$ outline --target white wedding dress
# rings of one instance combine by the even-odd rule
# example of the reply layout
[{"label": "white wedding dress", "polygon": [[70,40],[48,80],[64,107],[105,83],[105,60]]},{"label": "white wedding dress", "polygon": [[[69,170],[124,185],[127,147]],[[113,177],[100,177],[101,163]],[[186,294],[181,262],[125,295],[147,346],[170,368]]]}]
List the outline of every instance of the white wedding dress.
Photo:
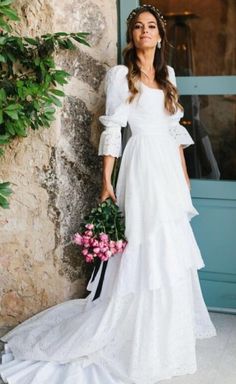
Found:
[{"label": "white wedding dress", "polygon": [[[108,261],[100,298],[93,300],[102,270],[102,264],[95,278],[91,278],[87,288],[92,291],[86,299],[71,300],[43,311],[15,328],[2,338],[5,343],[0,374],[5,383],[15,384],[153,384],[176,375],[192,374],[197,370],[195,345],[197,338],[208,338],[216,335],[216,330],[209,316],[201,291],[197,270],[205,266],[190,224],[191,218],[198,214],[192,203],[189,189],[184,176],[178,147],[192,145],[193,141],[184,127],[178,124],[183,112],[170,116],[164,108],[164,94],[162,90],[149,88],[139,81],[140,94],[131,104],[126,101],[129,93],[125,66],[121,65],[109,69],[106,78],[106,115],[99,118],[105,127],[100,139],[99,155],[112,155],[118,158],[121,154],[121,127],[129,123],[132,133],[123,153],[116,190],[118,205],[125,215],[128,244],[123,254],[117,254]],[[170,81],[175,82],[175,76],[172,68],[168,67]]]}]

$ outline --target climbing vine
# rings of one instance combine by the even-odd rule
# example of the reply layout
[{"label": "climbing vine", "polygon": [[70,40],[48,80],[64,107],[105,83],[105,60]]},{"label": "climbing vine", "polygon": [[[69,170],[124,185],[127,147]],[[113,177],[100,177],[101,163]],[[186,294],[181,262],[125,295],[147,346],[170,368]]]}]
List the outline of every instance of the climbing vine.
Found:
[{"label": "climbing vine", "polygon": [[[70,75],[66,72],[56,68],[54,54],[60,50],[73,50],[77,48],[74,42],[89,45],[86,39],[88,33],[83,32],[73,33],[58,32],[53,34],[47,34],[34,38],[17,36],[12,34],[12,30],[9,21],[20,21],[16,12],[11,6],[14,0],[0,0],[0,156],[4,156],[4,147],[17,137],[26,137],[30,129],[36,130],[42,127],[49,128],[55,116],[56,108],[62,106],[60,98],[66,95],[60,88],[67,83]],[[4,208],[9,208],[9,203],[8,198],[12,192],[9,182],[0,182],[0,206]]]}]

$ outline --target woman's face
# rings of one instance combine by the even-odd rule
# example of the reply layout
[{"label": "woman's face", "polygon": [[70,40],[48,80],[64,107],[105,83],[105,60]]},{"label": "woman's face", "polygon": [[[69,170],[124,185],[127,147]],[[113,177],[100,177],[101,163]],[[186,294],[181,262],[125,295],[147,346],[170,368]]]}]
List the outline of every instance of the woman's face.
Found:
[{"label": "woman's face", "polygon": [[155,48],[157,44],[158,41],[162,41],[160,36],[156,18],[155,17],[152,13],[146,12],[142,12],[138,17],[134,25],[133,31],[132,32],[133,42],[136,48],[140,49],[151,48]]}]

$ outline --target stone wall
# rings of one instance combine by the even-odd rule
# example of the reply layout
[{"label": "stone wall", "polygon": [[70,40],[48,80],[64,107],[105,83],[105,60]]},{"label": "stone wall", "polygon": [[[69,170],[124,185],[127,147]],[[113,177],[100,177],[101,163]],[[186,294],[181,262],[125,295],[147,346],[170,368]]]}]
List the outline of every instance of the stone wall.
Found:
[{"label": "stone wall", "polygon": [[72,32],[83,31],[90,32],[89,40],[91,47],[80,46],[77,51],[57,55],[57,65],[71,73],[71,79],[65,90],[67,95],[62,109],[58,110],[56,120],[51,128],[29,133],[27,138],[14,141],[6,151],[5,157],[0,164],[0,180],[10,181],[14,192],[10,200],[10,210],[0,209],[0,326],[12,326],[45,308],[68,299],[84,296],[86,283],[90,272],[82,261],[75,246],[71,242],[71,235],[77,230],[81,216],[98,200],[101,180],[101,159],[97,155],[97,147],[101,128],[98,123],[98,116],[102,113],[104,104],[103,89],[103,81],[106,70],[116,63],[117,47],[117,14],[116,0],[71,0],[17,0],[16,5],[22,21],[13,28],[24,35],[33,36],[48,32],[63,31]]}]

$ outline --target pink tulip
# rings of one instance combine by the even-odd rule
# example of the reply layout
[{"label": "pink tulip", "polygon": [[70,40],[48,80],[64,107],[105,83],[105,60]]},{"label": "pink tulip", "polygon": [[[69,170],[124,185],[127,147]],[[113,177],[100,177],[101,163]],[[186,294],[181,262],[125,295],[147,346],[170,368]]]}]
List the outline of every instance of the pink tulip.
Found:
[{"label": "pink tulip", "polygon": [[85,235],[89,237],[90,237],[94,234],[93,233],[91,230],[87,230],[86,232],[85,230]]},{"label": "pink tulip", "polygon": [[77,233],[74,235],[73,242],[78,245],[82,245],[83,243],[83,237],[78,233]]},{"label": "pink tulip", "polygon": [[89,223],[85,225],[86,228],[90,230],[94,228],[94,224],[90,223]]},{"label": "pink tulip", "polygon": [[108,236],[108,235],[104,233],[100,233],[100,235],[99,236],[102,241],[107,242],[109,237]]},{"label": "pink tulip", "polygon": [[123,241],[122,240],[118,240],[117,242],[116,240],[116,246],[118,250],[121,250],[123,246]]},{"label": "pink tulip", "polygon": [[112,252],[109,250],[108,249],[105,253],[105,254],[108,258],[112,256]]},{"label": "pink tulip", "polygon": [[85,244],[89,244],[90,242],[90,237],[86,236],[83,236],[83,243]]},{"label": "pink tulip", "polygon": [[93,259],[93,255],[89,253],[86,257],[86,262],[91,262],[95,259]]},{"label": "pink tulip", "polygon": [[92,246],[97,247],[99,246],[99,241],[97,239],[93,239],[92,244]]}]

